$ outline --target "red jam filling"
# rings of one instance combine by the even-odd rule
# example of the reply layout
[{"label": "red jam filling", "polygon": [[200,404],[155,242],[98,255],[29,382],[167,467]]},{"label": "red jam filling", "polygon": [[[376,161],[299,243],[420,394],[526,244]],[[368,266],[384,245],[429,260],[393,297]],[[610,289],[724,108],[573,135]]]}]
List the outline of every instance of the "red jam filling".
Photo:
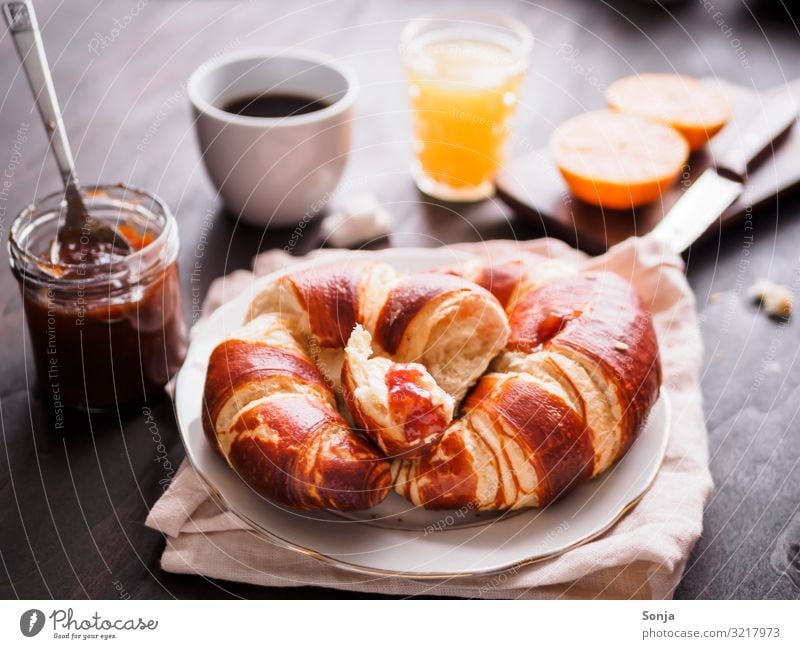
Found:
[{"label": "red jam filling", "polygon": [[448,422],[440,406],[433,404],[431,391],[423,387],[424,377],[421,366],[411,363],[394,363],[386,374],[386,383],[389,393],[389,408],[392,419],[404,422],[404,433],[408,442],[414,443],[443,431]]}]

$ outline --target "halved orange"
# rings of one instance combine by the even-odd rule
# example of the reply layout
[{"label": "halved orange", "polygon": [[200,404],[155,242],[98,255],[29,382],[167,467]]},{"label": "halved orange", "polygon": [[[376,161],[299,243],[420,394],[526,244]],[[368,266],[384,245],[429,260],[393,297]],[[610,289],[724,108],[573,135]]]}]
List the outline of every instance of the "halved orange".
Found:
[{"label": "halved orange", "polygon": [[606,93],[606,99],[611,107],[621,111],[659,120],[678,130],[687,140],[692,150],[698,149],[723,128],[730,118],[730,108],[724,97],[709,84],[687,76],[668,74],[644,74],[621,78],[610,85]]},{"label": "halved orange", "polygon": [[572,193],[587,202],[609,208],[626,209],[654,201],[678,178],[689,155],[689,147],[686,141],[676,130],[657,121],[612,110],[603,110],[579,115],[562,124],[552,135],[550,145],[555,161]]}]

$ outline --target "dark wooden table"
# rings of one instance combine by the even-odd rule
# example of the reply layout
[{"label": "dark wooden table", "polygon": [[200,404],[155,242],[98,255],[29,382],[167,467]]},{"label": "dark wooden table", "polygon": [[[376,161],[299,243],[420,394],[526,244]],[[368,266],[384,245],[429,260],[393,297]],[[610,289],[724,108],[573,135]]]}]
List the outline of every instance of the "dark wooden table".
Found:
[{"label": "dark wooden table", "polygon": [[[496,200],[454,211],[418,195],[409,176],[409,120],[398,44],[400,30],[409,17],[436,8],[474,3],[413,0],[402,2],[256,2],[88,1],[71,3],[36,0],[46,45],[82,179],[138,184],[162,196],[176,212],[181,231],[184,300],[187,320],[195,319],[201,297],[213,278],[248,265],[258,251],[286,245],[291,233],[248,228],[226,215],[200,163],[184,86],[189,71],[211,55],[239,47],[289,45],[319,49],[344,58],[356,69],[362,83],[353,153],[345,182],[349,191],[364,189],[375,193],[398,217],[398,228],[384,245],[431,245],[484,238],[540,236],[538,226],[517,219]],[[164,573],[158,566],[164,539],[142,523],[183,454],[169,399],[151,405],[156,427],[150,427],[141,408],[100,416],[72,413],[67,434],[51,433],[36,383],[15,281],[8,270],[0,271],[0,420],[3,429],[0,456],[0,597],[162,597],[337,597],[340,593],[313,588],[267,589]],[[710,437],[710,456],[716,487],[705,514],[704,530],[675,596],[683,598],[797,598],[800,590],[769,562],[778,537],[794,518],[794,544],[799,541],[800,468],[798,318],[784,325],[767,319],[746,298],[747,287],[762,275],[800,289],[800,201],[783,200],[752,215],[752,231],[735,227],[721,239],[690,251],[687,273],[695,290],[707,350],[702,380]],[[635,71],[676,70],[702,77],[714,75],[761,90],[800,76],[800,42],[795,21],[772,1],[689,1],[664,9],[651,2],[554,1],[550,2],[493,1],[492,8],[518,16],[538,37],[513,146],[520,153],[541,145],[556,122],[583,109],[602,106],[602,88],[614,78]],[[7,33],[0,40],[0,228],[4,239],[13,216],[33,198],[59,188],[54,165],[46,155],[46,140]],[[310,224],[295,251],[300,255],[320,244],[316,224]],[[167,448],[168,461],[159,455],[158,442]]]}]

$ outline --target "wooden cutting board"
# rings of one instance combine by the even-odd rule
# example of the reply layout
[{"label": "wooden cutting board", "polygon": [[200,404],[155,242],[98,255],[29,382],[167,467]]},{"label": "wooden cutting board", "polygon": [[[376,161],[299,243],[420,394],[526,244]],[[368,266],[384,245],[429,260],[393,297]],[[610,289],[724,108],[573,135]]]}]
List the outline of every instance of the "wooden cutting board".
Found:
[{"label": "wooden cutting board", "polygon": [[[747,88],[723,82],[715,82],[726,95],[732,108],[732,120],[704,149],[693,154],[679,181],[663,195],[660,201],[628,211],[605,209],[585,203],[571,196],[546,146],[518,159],[509,162],[497,179],[498,196],[518,214],[539,224],[546,235],[560,239],[590,254],[601,254],[611,246],[633,235],[641,236],[652,230],[695,178],[711,165],[715,155],[743,134],[742,129],[771,94],[788,91],[800,103],[800,79],[785,86],[768,91],[762,96]],[[740,199],[725,212],[720,221],[706,232],[706,237],[724,227],[743,222],[746,215],[780,195],[800,186],[800,126],[796,124],[776,145],[774,154],[765,158],[752,174]]]}]

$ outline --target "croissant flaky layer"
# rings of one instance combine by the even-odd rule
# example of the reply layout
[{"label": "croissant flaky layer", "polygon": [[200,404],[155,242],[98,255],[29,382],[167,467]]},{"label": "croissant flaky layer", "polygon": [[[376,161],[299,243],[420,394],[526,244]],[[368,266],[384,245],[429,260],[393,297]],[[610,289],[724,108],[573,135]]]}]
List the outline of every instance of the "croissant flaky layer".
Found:
[{"label": "croissant flaky layer", "polygon": [[511,334],[505,351],[494,362],[495,373],[484,375],[465,403],[463,416],[419,458],[395,461],[392,470],[396,491],[418,505],[438,509],[470,507],[485,511],[547,505],[579,482],[602,473],[626,452],[643,425],[659,393],[661,375],[656,337],[650,317],[633,289],[622,279],[610,273],[573,274],[538,285],[520,273],[517,280],[508,280],[513,268],[483,269],[477,280],[499,289],[499,298],[508,305]]}]

